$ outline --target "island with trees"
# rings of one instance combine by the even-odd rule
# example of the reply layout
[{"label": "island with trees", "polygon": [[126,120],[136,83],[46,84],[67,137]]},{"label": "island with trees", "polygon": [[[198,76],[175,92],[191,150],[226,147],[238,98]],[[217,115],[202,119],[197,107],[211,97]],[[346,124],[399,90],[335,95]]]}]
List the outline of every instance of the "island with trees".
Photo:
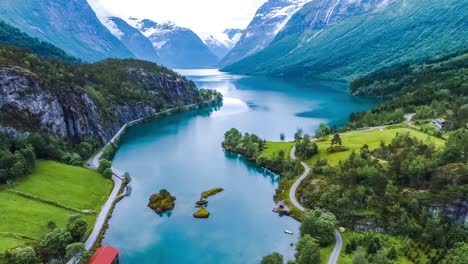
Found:
[{"label": "island with trees", "polygon": [[160,215],[164,214],[165,212],[173,210],[175,206],[175,203],[176,197],[171,195],[166,189],[161,189],[159,193],[154,194],[150,197],[148,205],[153,211]]}]

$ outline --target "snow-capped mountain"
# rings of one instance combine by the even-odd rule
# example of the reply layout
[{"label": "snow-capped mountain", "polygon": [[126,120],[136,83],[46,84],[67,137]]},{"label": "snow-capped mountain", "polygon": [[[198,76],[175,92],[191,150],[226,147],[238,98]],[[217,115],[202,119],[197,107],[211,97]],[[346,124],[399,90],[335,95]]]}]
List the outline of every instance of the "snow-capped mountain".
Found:
[{"label": "snow-capped mountain", "polygon": [[153,46],[157,51],[160,57],[160,63],[171,68],[204,68],[217,66],[219,59],[214,55],[200,38],[192,30],[178,26],[171,22],[158,23],[148,19],[129,18],[127,22],[131,25],[136,28],[145,36],[150,40]]},{"label": "snow-capped mountain", "polygon": [[307,3],[312,0],[269,0],[258,9],[253,19],[243,33],[236,45],[223,59],[220,64],[223,66],[231,64],[251,55],[263,49],[274,39],[276,35],[286,24],[292,16],[295,13]]},{"label": "snow-capped mountain", "polygon": [[466,11],[468,6],[467,0],[370,0],[312,0],[297,11],[269,45],[259,52],[224,68],[222,70],[239,74],[276,76],[284,78],[329,79],[352,80],[381,68],[412,61],[418,61],[465,49],[468,42]]},{"label": "snow-capped mountain", "polygon": [[215,34],[205,33],[201,34],[201,38],[210,50],[220,59],[222,59],[236,44],[240,38],[242,34],[242,29],[227,29],[221,33]]},{"label": "snow-capped mountain", "polygon": [[103,24],[108,28],[110,32],[120,40],[135,56],[139,59],[155,62],[160,62],[157,50],[153,46],[150,40],[146,37],[137,29],[131,26],[122,19],[117,17],[109,17],[102,20]]}]

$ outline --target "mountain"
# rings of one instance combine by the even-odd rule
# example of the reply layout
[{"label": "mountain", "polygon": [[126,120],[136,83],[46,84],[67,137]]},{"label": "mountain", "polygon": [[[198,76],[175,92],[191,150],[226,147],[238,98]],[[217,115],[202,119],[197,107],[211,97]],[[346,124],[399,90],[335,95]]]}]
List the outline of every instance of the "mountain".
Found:
[{"label": "mountain", "polygon": [[217,66],[219,60],[208,48],[199,37],[191,29],[180,27],[171,22],[157,23],[151,20],[147,19],[140,20],[135,18],[129,18],[127,22],[134,27],[140,30],[152,43],[153,47],[157,50],[160,57],[160,63],[171,68],[208,68]]},{"label": "mountain", "polygon": [[101,143],[108,142],[123,124],[136,119],[149,116],[164,109],[181,105],[203,103],[215,94],[205,90],[198,90],[193,82],[168,69],[150,62],[131,59],[109,59],[91,64],[69,63],[45,59],[24,49],[0,45],[0,131],[9,133],[36,132],[40,131],[62,137],[74,142],[79,142],[87,138],[92,138]]},{"label": "mountain", "polygon": [[291,18],[287,24],[267,48],[243,60],[224,68],[224,70],[243,74],[266,75],[298,78],[352,79],[380,68],[407,61],[417,61],[442,54],[468,48],[468,22],[465,11],[468,7],[468,2],[461,0],[415,0],[411,1],[401,0],[317,0],[307,4]]},{"label": "mountain", "polygon": [[201,37],[203,41],[207,46],[210,50],[213,53],[220,59],[224,58],[227,54],[236,44],[240,38],[242,34],[242,29],[227,29],[221,33],[217,34],[213,34],[207,33],[202,34]]},{"label": "mountain", "polygon": [[62,50],[49,43],[40,40],[36,38],[31,37],[28,35],[0,20],[0,45],[17,46],[15,47],[23,48],[29,50],[35,54],[48,59],[55,59],[65,61],[72,63],[80,62],[79,60],[67,54]]},{"label": "mountain", "polygon": [[251,55],[263,49],[274,39],[276,35],[288,21],[294,13],[298,11],[302,6],[310,0],[269,0],[258,9],[253,19],[243,33],[236,45],[220,63],[221,66],[225,66],[231,64]]},{"label": "mountain", "polygon": [[109,57],[122,58],[131,58],[135,56],[113,35],[101,24],[93,10],[88,4],[86,0],[43,0],[39,1],[33,0],[2,0],[0,3],[0,19],[16,27],[25,32],[29,35],[50,43],[62,49],[69,54],[85,61],[95,61],[104,59]]},{"label": "mountain", "polygon": [[135,56],[139,59],[155,62],[159,62],[160,60],[157,50],[153,46],[150,40],[143,35],[139,30],[133,27],[128,24],[123,19],[116,17],[110,17],[103,20],[105,21],[102,23],[108,28],[110,32],[120,40]]}]

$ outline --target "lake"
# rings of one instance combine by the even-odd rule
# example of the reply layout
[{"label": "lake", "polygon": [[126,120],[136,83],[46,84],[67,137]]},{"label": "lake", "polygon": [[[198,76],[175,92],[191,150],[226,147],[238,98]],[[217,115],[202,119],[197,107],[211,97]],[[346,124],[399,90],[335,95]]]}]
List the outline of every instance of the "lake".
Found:
[{"label": "lake", "polygon": [[[116,207],[103,243],[120,249],[121,263],[258,263],[264,255],[277,251],[289,259],[294,259],[294,248],[289,244],[297,242],[299,223],[288,217],[281,217],[271,211],[274,205],[273,195],[278,183],[278,176],[255,166],[236,155],[225,153],[221,148],[224,132],[233,127],[243,132],[255,133],[264,139],[279,140],[280,133],[285,132],[287,139],[292,139],[297,128],[301,128],[307,133],[313,134],[321,122],[339,126],[346,122],[351,112],[367,110],[373,106],[376,101],[349,96],[346,83],[321,81],[312,81],[305,83],[293,83],[274,79],[237,76],[212,70],[184,70],[179,72],[187,76],[201,88],[216,89],[224,95],[224,105],[218,109],[200,109],[161,118],[130,128],[122,138],[120,148],[113,161],[114,167],[122,171],[128,171],[132,178],[132,194],[121,201]],[[177,197],[175,209],[169,214],[160,217],[147,207],[149,197],[164,188]],[[193,219],[192,214],[197,210],[194,206],[201,193],[215,187],[222,187],[226,191],[209,198],[208,209],[211,215],[209,219]],[[284,234],[285,229],[294,231],[294,235]]]}]

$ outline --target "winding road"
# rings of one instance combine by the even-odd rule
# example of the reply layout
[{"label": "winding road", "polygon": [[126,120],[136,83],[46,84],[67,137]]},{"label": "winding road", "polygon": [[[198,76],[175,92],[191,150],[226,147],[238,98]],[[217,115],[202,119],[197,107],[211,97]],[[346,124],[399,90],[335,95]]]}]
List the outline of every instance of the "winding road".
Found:
[{"label": "winding road", "polygon": [[[296,192],[298,187],[303,180],[308,176],[310,172],[310,168],[305,162],[301,161],[300,163],[304,168],[304,173],[295,181],[290,190],[289,195],[291,203],[296,207],[302,211],[306,210],[297,200],[296,196]],[[328,264],[336,264],[338,260],[342,247],[343,241],[340,233],[336,228],[335,232],[335,236],[336,242],[332,252],[328,259]],[[295,160],[296,158],[295,153],[296,149],[295,145],[291,150],[290,155],[291,159]]]}]

